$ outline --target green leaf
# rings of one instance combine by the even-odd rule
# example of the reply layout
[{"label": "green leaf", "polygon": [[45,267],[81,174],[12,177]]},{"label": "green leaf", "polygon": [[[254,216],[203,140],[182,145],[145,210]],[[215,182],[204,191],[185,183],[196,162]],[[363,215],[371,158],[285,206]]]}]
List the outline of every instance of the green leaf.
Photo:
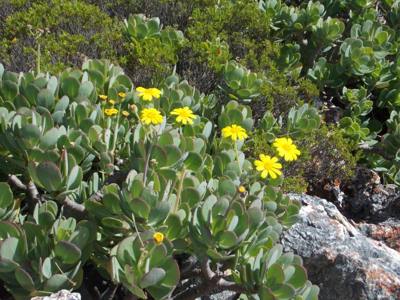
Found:
[{"label": "green leaf", "polygon": [[73,99],[78,96],[80,85],[79,81],[76,78],[72,77],[68,77],[62,81],[61,88],[64,93],[71,99]]},{"label": "green leaf", "polygon": [[296,289],[299,289],[303,287],[306,284],[307,280],[307,275],[306,271],[303,266],[298,265],[294,265],[295,271],[291,278],[286,282],[289,283]]},{"label": "green leaf", "polygon": [[32,277],[30,276],[28,272],[21,268],[17,268],[15,271],[15,277],[17,281],[25,290],[30,291],[34,291],[35,289],[34,283]]},{"label": "green leaf", "polygon": [[5,239],[1,245],[0,251],[0,255],[1,259],[5,259],[13,261],[14,260],[18,261],[21,255],[21,249],[20,240],[14,237],[10,237]]},{"label": "green leaf", "polygon": [[69,285],[69,278],[64,274],[55,274],[49,279],[45,282],[44,286],[44,290],[51,292],[56,292],[64,288],[67,288]]},{"label": "green leaf", "polygon": [[201,156],[198,153],[194,152],[189,152],[188,156],[184,162],[187,169],[194,171],[198,171],[199,170],[201,166],[203,161]]},{"label": "green leaf", "polygon": [[136,198],[129,202],[129,206],[134,213],[138,216],[144,219],[147,219],[149,215],[150,211],[150,207],[143,199],[139,198]]},{"label": "green leaf", "polygon": [[0,207],[2,208],[6,208],[10,206],[13,202],[13,194],[8,184],[4,182],[0,182]]},{"label": "green leaf", "polygon": [[147,287],[155,285],[164,279],[166,272],[165,273],[164,269],[158,268],[154,268],[152,269],[144,275],[140,283],[140,287],[143,288],[147,288]]},{"label": "green leaf", "polygon": [[182,231],[182,223],[178,215],[174,214],[170,214],[167,219],[165,223],[166,224],[168,228],[166,234],[166,238],[167,236],[168,240],[173,240],[177,238],[180,234]]},{"label": "green leaf", "polygon": [[193,207],[200,202],[201,198],[200,194],[196,189],[192,187],[184,188],[181,194],[181,199],[182,203],[188,203],[190,207]]},{"label": "green leaf", "polygon": [[65,241],[59,241],[56,245],[54,250],[57,257],[58,257],[66,264],[73,264],[79,261],[81,257],[81,251],[77,246],[72,243]]},{"label": "green leaf", "polygon": [[106,217],[101,220],[102,225],[103,225],[109,228],[118,229],[122,229],[130,227],[123,221],[117,218],[111,217]]},{"label": "green leaf", "polygon": [[67,190],[71,190],[75,189],[79,187],[82,181],[83,175],[81,167],[76,165],[76,166],[73,167],[68,177],[67,184],[66,186]]},{"label": "green leaf", "polygon": [[154,226],[163,221],[166,219],[170,211],[170,203],[168,202],[159,202],[154,209],[152,209],[149,216],[148,225],[150,226]]},{"label": "green leaf", "polygon": [[287,284],[282,284],[272,289],[272,294],[277,298],[281,300],[286,300],[293,299],[291,298],[295,295],[295,291],[293,287]]},{"label": "green leaf", "polygon": [[15,98],[18,93],[18,85],[15,83],[9,80],[5,80],[4,82],[3,80],[3,85],[1,89],[0,90],[0,94],[1,92],[4,96],[5,100],[11,101]]},{"label": "green leaf", "polygon": [[237,237],[235,233],[231,231],[225,231],[218,237],[220,247],[224,249],[228,249],[234,247],[237,243]]},{"label": "green leaf", "polygon": [[62,177],[61,173],[59,169],[56,164],[50,161],[45,161],[41,163],[36,167],[36,174],[39,181],[40,185],[50,192],[56,191],[61,187],[62,181]]},{"label": "green leaf", "polygon": [[53,107],[55,102],[55,100],[54,96],[50,90],[46,89],[42,89],[39,93],[37,97],[37,104],[46,108],[50,111]]},{"label": "green leaf", "polygon": [[49,279],[52,275],[51,258],[49,257],[47,257],[43,262],[41,270],[42,273],[45,278]]}]

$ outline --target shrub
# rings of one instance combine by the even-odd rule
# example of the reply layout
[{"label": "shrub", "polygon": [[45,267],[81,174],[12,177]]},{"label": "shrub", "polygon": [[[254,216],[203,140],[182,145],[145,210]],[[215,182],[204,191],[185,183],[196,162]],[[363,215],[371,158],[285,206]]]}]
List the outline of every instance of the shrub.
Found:
[{"label": "shrub", "polygon": [[[119,45],[121,41],[121,27],[114,24],[113,20],[95,6],[88,4],[83,1],[62,1],[56,0],[50,2],[46,1],[25,1],[23,8],[9,15],[5,20],[2,38],[0,42],[0,49],[4,49],[4,53],[0,53],[3,61],[9,67],[16,71],[24,71],[41,68],[46,71],[59,72],[67,66],[80,66],[86,57],[95,58],[103,57],[113,59],[119,50]],[[40,58],[40,67],[38,64]]]},{"label": "shrub", "polygon": [[[261,156],[254,163],[247,159],[242,151],[243,143],[254,122],[250,108],[234,101],[219,106],[213,96],[202,94],[174,74],[165,79],[159,89],[136,87],[120,68],[104,61],[86,61],[81,70],[65,70],[58,77],[32,73],[17,74],[0,69],[0,179],[9,181],[0,183],[1,218],[0,277],[16,299],[24,299],[64,288],[77,289],[82,283],[84,266],[91,263],[106,280],[123,285],[126,292],[140,298],[183,299],[209,295],[221,290],[229,290],[252,297],[317,299],[318,289],[308,281],[301,258],[291,253],[283,253],[279,240],[280,232],[295,223],[301,204],[284,196],[279,190],[281,164],[277,157]],[[317,121],[313,110],[306,107],[291,114],[288,123],[306,133]],[[286,159],[295,159],[300,153],[293,144],[290,151],[276,144],[277,152]],[[194,287],[182,284],[184,280],[194,279]]]},{"label": "shrub", "polygon": [[[391,135],[388,124],[392,115],[399,111],[398,56],[398,25],[393,19],[399,15],[399,1],[384,1],[376,6],[370,1],[330,1],[286,2],[265,0],[260,2],[260,7],[265,13],[265,17],[269,20],[274,31],[271,39],[283,42],[281,54],[283,59],[278,59],[279,67],[287,70],[293,77],[302,76],[310,78],[318,87],[321,97],[329,103],[334,103],[342,109],[344,117],[340,122],[340,127],[346,137],[361,145],[367,151],[362,160],[377,170],[386,172],[388,181],[398,182],[399,170],[397,162],[390,163],[385,154],[386,143],[381,143],[381,135],[387,137]],[[376,155],[370,155],[371,151]]]},{"label": "shrub", "polygon": [[171,73],[173,66],[177,63],[178,57],[178,52],[183,46],[185,39],[182,32],[171,28],[167,28],[163,29],[158,17],[148,19],[143,15],[132,15],[125,21],[124,32],[126,37],[129,42],[127,45],[126,65],[128,69],[134,68],[138,74],[140,69],[145,69],[158,82],[167,74]]}]

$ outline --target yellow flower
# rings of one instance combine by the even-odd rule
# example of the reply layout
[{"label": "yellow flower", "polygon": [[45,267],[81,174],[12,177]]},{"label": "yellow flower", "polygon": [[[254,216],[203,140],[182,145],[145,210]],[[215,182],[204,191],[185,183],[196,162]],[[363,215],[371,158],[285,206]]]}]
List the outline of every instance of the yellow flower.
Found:
[{"label": "yellow flower", "polygon": [[162,123],[163,119],[161,112],[154,108],[146,108],[142,110],[141,115],[141,121],[146,124],[148,125],[151,124],[157,125]]},{"label": "yellow flower", "polygon": [[161,94],[161,92],[159,89],[155,88],[151,88],[137,87],[136,90],[139,94],[139,98],[140,97],[145,101],[150,101],[154,98],[160,98]]},{"label": "yellow flower", "polygon": [[246,188],[245,187],[241,185],[241,186],[238,187],[238,192],[242,194],[246,192]]},{"label": "yellow flower", "polygon": [[109,99],[109,103],[112,105],[115,105],[116,101],[111,99],[110,101]]},{"label": "yellow flower", "polygon": [[113,116],[117,114],[118,112],[118,110],[114,108],[109,108],[111,109],[105,109],[104,112],[107,116]]},{"label": "yellow flower", "polygon": [[282,166],[278,161],[278,157],[272,157],[272,158],[268,155],[260,154],[259,156],[260,160],[256,160],[255,159],[254,164],[256,167],[257,171],[261,171],[261,177],[265,179],[268,175],[269,176],[273,179],[277,178],[277,176],[279,176],[283,173],[279,170],[283,167]]},{"label": "yellow flower", "polygon": [[229,138],[229,137],[234,141],[238,140],[243,140],[248,137],[248,136],[245,129],[239,125],[233,124],[234,125],[227,126],[222,129],[222,136],[225,138]]},{"label": "yellow flower", "polygon": [[107,100],[108,96],[107,98],[107,95],[105,95],[101,94],[100,96],[99,94],[99,98],[104,101]]},{"label": "yellow flower", "polygon": [[158,245],[162,244],[162,243],[164,239],[164,234],[160,232],[156,232],[153,234],[153,238],[156,244]]},{"label": "yellow flower", "polygon": [[122,92],[119,92],[118,95],[119,97],[124,98],[126,97],[126,93]]},{"label": "yellow flower", "polygon": [[129,116],[129,112],[124,110],[123,112],[122,110],[122,115],[126,117],[128,117]]},{"label": "yellow flower", "polygon": [[11,41],[11,43],[15,44],[18,40],[17,39],[15,36]]},{"label": "yellow flower", "polygon": [[277,149],[278,153],[278,155],[284,158],[284,160],[288,161],[292,161],[297,159],[297,158],[301,153],[297,148],[297,147],[290,138],[286,138],[285,137],[281,138],[278,138],[274,140],[273,146]]},{"label": "yellow flower", "polygon": [[197,118],[196,117],[188,106],[181,108],[177,108],[173,110],[170,114],[176,116],[176,122],[184,124],[184,125],[189,124],[193,124],[193,119]]}]

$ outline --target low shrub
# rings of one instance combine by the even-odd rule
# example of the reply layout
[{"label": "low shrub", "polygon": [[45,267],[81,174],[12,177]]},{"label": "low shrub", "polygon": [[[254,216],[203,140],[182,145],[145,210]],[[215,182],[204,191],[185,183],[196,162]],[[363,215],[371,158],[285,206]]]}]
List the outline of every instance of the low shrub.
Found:
[{"label": "low shrub", "polygon": [[[286,161],[294,161],[302,154],[290,140],[277,138],[272,141],[275,151],[261,153],[256,159],[247,159],[242,148],[254,124],[251,108],[235,101],[223,105],[212,95],[204,95],[174,74],[164,79],[158,88],[135,87],[121,69],[105,61],[92,60],[85,62],[81,70],[66,69],[58,76],[30,73],[17,74],[7,71],[0,65],[0,177],[0,237],[2,241],[0,248],[0,277],[8,291],[17,299],[25,299],[66,288],[77,289],[83,282],[85,266],[94,266],[107,282],[123,286],[121,297],[128,294],[143,299],[185,299],[206,296],[225,290],[252,297],[283,299],[294,298],[309,300],[317,299],[319,289],[309,282],[300,257],[291,253],[284,253],[279,241],[280,233],[296,222],[301,203],[289,199],[279,191],[282,170],[286,169]],[[314,110],[306,106],[292,113],[287,123],[305,133],[319,123]],[[270,118],[266,116],[263,124],[267,131]],[[189,279],[194,285],[184,284]]]}]

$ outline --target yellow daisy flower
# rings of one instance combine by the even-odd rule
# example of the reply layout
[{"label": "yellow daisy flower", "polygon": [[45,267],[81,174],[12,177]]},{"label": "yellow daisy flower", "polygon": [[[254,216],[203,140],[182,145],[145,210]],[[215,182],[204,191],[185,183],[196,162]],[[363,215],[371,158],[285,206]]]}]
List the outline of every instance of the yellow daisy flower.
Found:
[{"label": "yellow daisy flower", "polygon": [[293,142],[291,138],[287,138],[283,137],[284,138],[278,138],[274,140],[273,146],[277,149],[278,155],[284,158],[284,160],[288,161],[292,161],[297,159],[297,158],[301,153]]},{"label": "yellow daisy flower", "polygon": [[101,94],[100,96],[99,94],[99,98],[104,101],[107,100],[108,96],[107,98],[107,95],[105,95]]},{"label": "yellow daisy flower", "polygon": [[232,125],[224,127],[222,130],[222,136],[225,138],[230,138],[234,141],[238,140],[243,140],[248,137],[248,136],[245,129],[239,125],[233,124]]},{"label": "yellow daisy flower", "polygon": [[107,101],[112,105],[115,105],[116,101],[111,99],[112,100]]},{"label": "yellow daisy flower", "polygon": [[128,117],[130,115],[128,111],[124,110],[123,112],[122,110],[122,115],[126,117]]},{"label": "yellow daisy flower", "polygon": [[141,121],[147,125],[151,124],[156,125],[161,124],[163,120],[163,116],[161,114],[157,109],[153,108],[146,108],[142,110],[141,115]]},{"label": "yellow daisy flower", "polygon": [[164,239],[164,234],[160,232],[156,232],[153,234],[153,238],[156,244],[158,245],[162,244],[162,243]]},{"label": "yellow daisy flower", "polygon": [[184,124],[184,125],[189,124],[193,124],[193,119],[197,118],[196,117],[188,106],[181,108],[177,108],[173,110],[170,114],[176,116],[176,122]]},{"label": "yellow daisy flower", "polygon": [[124,98],[126,97],[126,93],[122,92],[119,92],[118,95],[119,97]]},{"label": "yellow daisy flower", "polygon": [[282,166],[278,161],[278,157],[271,157],[268,155],[260,154],[259,156],[260,160],[256,160],[255,159],[254,164],[256,167],[257,171],[261,171],[261,177],[264,179],[269,176],[273,179],[274,179],[281,175],[282,174],[281,170]]},{"label": "yellow daisy flower", "polygon": [[141,98],[145,101],[150,101],[154,98],[160,98],[161,94],[161,92],[159,89],[155,88],[151,88],[137,87],[136,90]]},{"label": "yellow daisy flower", "polygon": [[105,115],[109,116],[113,116],[117,114],[118,112],[118,110],[114,108],[109,108],[111,109],[105,109],[104,111]]}]

